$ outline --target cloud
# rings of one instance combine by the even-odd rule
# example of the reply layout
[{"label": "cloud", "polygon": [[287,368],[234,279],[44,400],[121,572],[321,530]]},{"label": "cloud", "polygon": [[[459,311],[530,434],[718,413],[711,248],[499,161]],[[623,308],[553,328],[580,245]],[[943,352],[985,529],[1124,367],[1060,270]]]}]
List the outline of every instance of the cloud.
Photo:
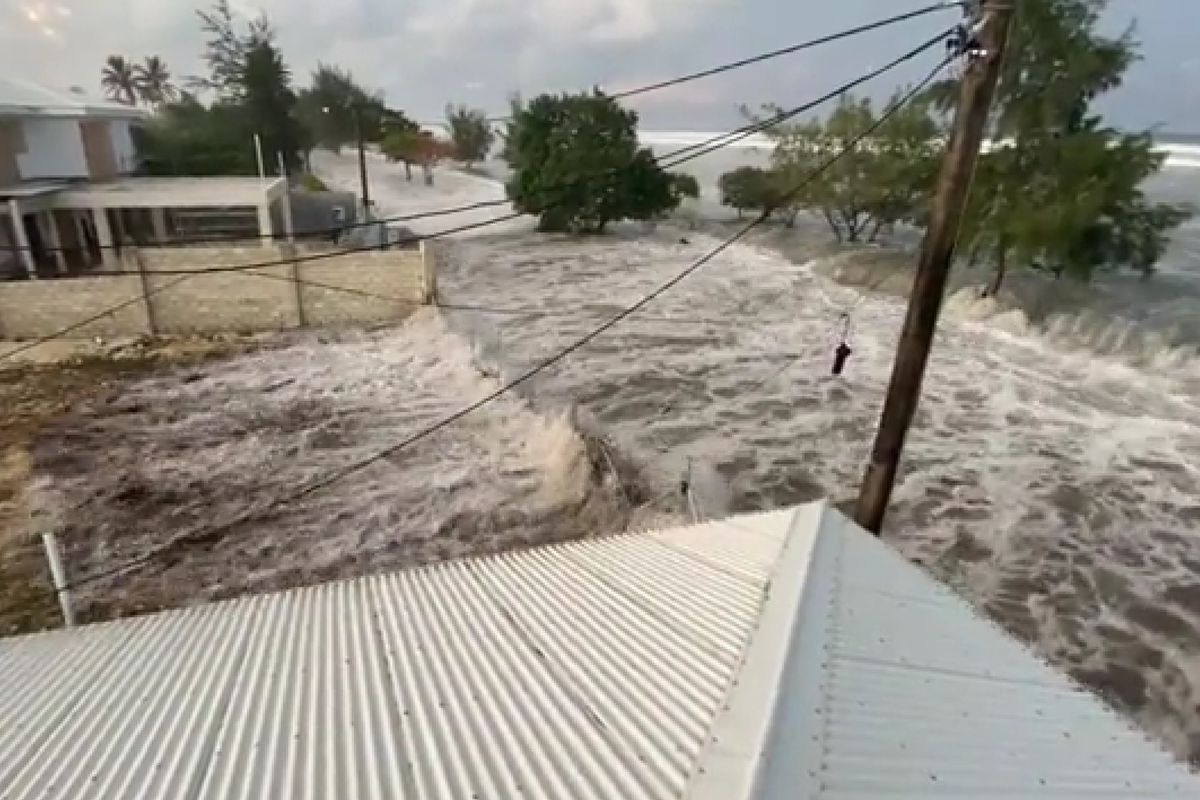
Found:
[{"label": "cloud", "polygon": [[[420,117],[439,118],[447,101],[468,101],[502,114],[509,92],[535,93],[645,84],[876,19],[895,11],[895,0],[847,0],[814,4],[785,0],[305,0],[233,0],[238,13],[248,18],[262,11],[270,16],[297,83],[303,85],[318,62],[335,63],[353,72],[368,88],[384,91],[389,102]],[[203,40],[194,11],[211,0],[0,0],[0,71],[61,87],[76,84],[98,93],[100,65],[110,53],[137,59],[153,54],[164,57],[177,78],[201,72]],[[935,16],[862,38],[851,44],[824,48],[639,101],[649,125],[737,124],[736,104],[774,101],[793,106],[854,76],[936,31],[946,21]],[[1187,82],[1195,58],[1190,31],[1176,21],[1196,0],[1162,0],[1138,10],[1139,30],[1148,57],[1133,69],[1128,86],[1105,103],[1119,125],[1164,120],[1177,129],[1200,128],[1195,104],[1177,103],[1153,87]],[[50,37],[24,13],[31,6],[63,6],[70,14],[55,16]],[[873,83],[871,90],[882,98],[926,66]]]}]

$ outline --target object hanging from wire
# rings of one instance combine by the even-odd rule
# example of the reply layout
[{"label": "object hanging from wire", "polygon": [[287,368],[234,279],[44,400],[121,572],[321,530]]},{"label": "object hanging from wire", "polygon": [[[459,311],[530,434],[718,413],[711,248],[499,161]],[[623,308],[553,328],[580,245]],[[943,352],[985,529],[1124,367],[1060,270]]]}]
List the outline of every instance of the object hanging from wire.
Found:
[{"label": "object hanging from wire", "polygon": [[839,343],[835,350],[835,356],[832,371],[833,376],[841,376],[853,351],[849,344],[851,320],[849,314],[843,314],[841,317],[841,329],[839,339]]}]

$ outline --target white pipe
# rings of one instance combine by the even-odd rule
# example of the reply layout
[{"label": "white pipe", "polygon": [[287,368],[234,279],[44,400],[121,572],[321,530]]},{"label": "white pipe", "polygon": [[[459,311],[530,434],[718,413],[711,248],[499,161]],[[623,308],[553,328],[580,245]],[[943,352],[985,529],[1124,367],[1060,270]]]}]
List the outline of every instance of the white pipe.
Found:
[{"label": "white pipe", "polygon": [[51,571],[52,579],[66,627],[73,627],[77,624],[71,600],[71,594],[56,538],[53,532],[43,532],[41,536]]},{"label": "white pipe", "polygon": [[265,179],[265,170],[261,138],[259,134],[255,133],[253,137],[255,148],[258,171],[260,179]]}]

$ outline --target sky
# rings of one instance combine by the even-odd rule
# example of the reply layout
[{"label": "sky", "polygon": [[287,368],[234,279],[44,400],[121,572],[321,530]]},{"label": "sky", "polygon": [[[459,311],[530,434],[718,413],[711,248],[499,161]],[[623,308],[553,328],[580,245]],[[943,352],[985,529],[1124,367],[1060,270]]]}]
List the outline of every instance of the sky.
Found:
[{"label": "sky", "polygon": [[[280,45],[299,85],[305,85],[318,61],[347,67],[364,86],[384,94],[389,104],[425,122],[439,119],[447,102],[464,103],[497,114],[506,112],[508,95],[584,89],[596,84],[615,92],[787,45],[925,5],[924,0],[462,0],[230,0],[234,8],[247,18],[264,11],[276,25]],[[203,41],[194,10],[210,0],[0,0],[0,72],[57,87],[78,86],[98,94],[100,65],[109,54],[162,56],[177,77],[200,73]],[[740,124],[739,104],[796,106],[896,57],[958,19],[958,11],[947,11],[855,39],[633,100],[646,128],[709,130]],[[1130,128],[1161,126],[1165,131],[1200,132],[1200,56],[1195,46],[1194,10],[1199,0],[1112,0],[1105,27],[1116,33],[1135,20],[1144,58],[1102,106],[1113,124]],[[877,81],[870,93],[886,98],[897,85],[922,78],[941,54],[933,51],[922,60]]]}]

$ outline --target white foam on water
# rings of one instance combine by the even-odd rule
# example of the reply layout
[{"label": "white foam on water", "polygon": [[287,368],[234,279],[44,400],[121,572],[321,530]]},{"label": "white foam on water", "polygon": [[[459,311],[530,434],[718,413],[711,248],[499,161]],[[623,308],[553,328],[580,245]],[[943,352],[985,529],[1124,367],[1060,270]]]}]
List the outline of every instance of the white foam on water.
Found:
[{"label": "white foam on water", "polygon": [[[424,310],[397,329],[368,334],[297,334],[291,342],[227,360],[130,383],[117,392],[90,400],[42,433],[35,454],[35,506],[57,524],[72,577],[80,579],[154,551],[175,536],[181,544],[136,571],[81,587],[76,600],[86,614],[130,613],[147,603],[171,605],[307,583],[587,533],[592,522],[576,523],[573,512],[596,496],[586,444],[561,415],[540,415],[514,394],[503,396],[463,421],[318,491],[294,499],[295,492],[371,458],[496,390],[498,383],[476,371],[469,342],[449,329],[436,311]],[[249,510],[252,518],[208,537],[205,532],[239,519]],[[624,510],[614,503],[610,516],[619,521]]]}]

